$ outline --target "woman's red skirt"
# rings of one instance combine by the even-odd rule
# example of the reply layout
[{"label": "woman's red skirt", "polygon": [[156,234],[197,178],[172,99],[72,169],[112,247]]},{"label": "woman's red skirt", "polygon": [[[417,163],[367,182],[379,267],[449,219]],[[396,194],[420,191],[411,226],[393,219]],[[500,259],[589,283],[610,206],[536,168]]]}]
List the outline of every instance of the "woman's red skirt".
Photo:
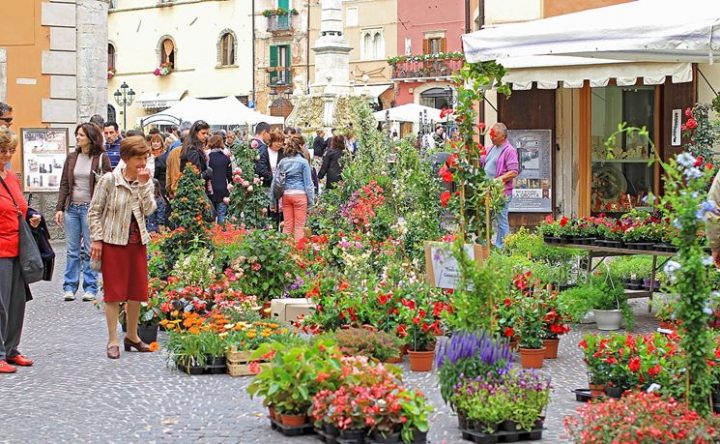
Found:
[{"label": "woman's red skirt", "polygon": [[131,237],[130,242],[125,246],[114,245],[103,243],[101,268],[103,277],[104,297],[104,302],[148,301],[147,247]]}]

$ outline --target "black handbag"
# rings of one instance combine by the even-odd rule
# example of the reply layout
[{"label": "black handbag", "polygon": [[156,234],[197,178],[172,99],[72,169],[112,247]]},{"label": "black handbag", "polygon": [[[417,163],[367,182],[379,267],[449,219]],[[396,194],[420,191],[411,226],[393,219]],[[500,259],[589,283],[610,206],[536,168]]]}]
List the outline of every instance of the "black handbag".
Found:
[{"label": "black handbag", "polygon": [[26,284],[30,284],[42,280],[44,273],[44,264],[37,244],[30,228],[22,214],[18,205],[4,180],[0,177],[0,182],[7,191],[18,211],[19,229],[19,258],[22,276]]}]

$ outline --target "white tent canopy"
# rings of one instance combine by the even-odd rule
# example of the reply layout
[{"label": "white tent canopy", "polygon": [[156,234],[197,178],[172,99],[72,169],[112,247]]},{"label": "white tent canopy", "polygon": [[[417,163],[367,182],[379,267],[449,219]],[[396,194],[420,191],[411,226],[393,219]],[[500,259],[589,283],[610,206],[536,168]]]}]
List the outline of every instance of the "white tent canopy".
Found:
[{"label": "white tent canopy", "polygon": [[384,110],[378,111],[373,114],[376,120],[380,122],[386,120],[387,114],[389,111],[389,121],[406,122],[420,123],[420,114],[422,113],[424,118],[426,112],[428,122],[430,120],[437,122],[441,120],[439,109],[429,107],[412,103],[414,104],[407,104]]},{"label": "white tent canopy", "polygon": [[190,97],[185,98],[170,108],[142,119],[143,126],[161,123],[174,123],[166,116],[171,116],[179,120],[193,122],[201,119],[212,125],[254,125],[262,121],[272,124],[284,124],[284,118],[265,115],[255,111],[242,104],[237,98],[229,96],[221,99],[201,99]]},{"label": "white tent canopy", "polygon": [[469,62],[476,62],[537,55],[572,56],[634,61],[712,63],[714,58],[720,58],[720,0],[638,0],[627,3],[544,19],[483,29],[463,36],[465,56]]}]

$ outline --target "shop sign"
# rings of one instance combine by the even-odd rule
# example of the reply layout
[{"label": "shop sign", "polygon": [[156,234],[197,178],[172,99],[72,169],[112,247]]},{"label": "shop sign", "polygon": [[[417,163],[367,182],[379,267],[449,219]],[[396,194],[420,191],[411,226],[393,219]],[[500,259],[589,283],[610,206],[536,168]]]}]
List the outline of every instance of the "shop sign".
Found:
[{"label": "shop sign", "polygon": [[44,128],[26,129],[21,129],[22,151],[23,188],[25,192],[58,192],[64,163],[67,155],[68,145],[68,128]]},{"label": "shop sign", "polygon": [[552,190],[553,186],[552,167],[552,130],[538,130],[508,129],[508,138],[513,147],[518,151],[518,158],[521,171],[514,181],[513,196],[508,209],[512,212],[533,212],[552,213]]}]

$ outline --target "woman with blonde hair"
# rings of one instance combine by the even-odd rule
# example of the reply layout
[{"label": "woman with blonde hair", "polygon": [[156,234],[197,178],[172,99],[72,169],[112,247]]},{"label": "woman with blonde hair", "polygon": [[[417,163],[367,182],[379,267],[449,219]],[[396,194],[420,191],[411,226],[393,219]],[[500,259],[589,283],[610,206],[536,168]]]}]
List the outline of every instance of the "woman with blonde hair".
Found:
[{"label": "woman with blonde hair", "polygon": [[104,280],[104,298],[108,335],[107,358],[118,359],[120,355],[117,328],[120,302],[127,302],[127,333],[124,339],[125,352],[134,348],[140,352],[150,352],[150,347],[139,339],[137,331],[140,303],[148,300],[147,242],[151,239],[144,219],[156,210],[153,181],[147,166],[149,148],[141,135],[122,139],[120,150],[121,159],[125,162],[125,167],[104,175],[99,182],[88,213],[91,240],[90,253],[92,261],[102,261],[101,267]]},{"label": "woman with blonde hair", "polygon": [[21,184],[16,175],[6,167],[17,150],[18,140],[14,133],[4,126],[0,126],[0,374],[17,372],[16,366],[32,366],[33,361],[22,355],[18,350],[23,325],[26,302],[30,298],[29,291],[21,273],[21,267],[19,259],[20,225],[18,214],[20,212],[33,228],[41,223],[41,216],[37,214],[29,218],[28,205],[23,195]]},{"label": "woman with blonde hair", "polygon": [[[277,198],[282,197],[282,208],[284,220],[283,233],[292,234],[297,242],[304,237],[304,230],[308,209],[314,205],[315,195],[310,166],[308,161],[303,154],[305,141],[301,135],[288,135],[283,147],[283,158],[278,164],[279,173],[275,177],[280,177],[284,174],[285,179],[282,196],[273,196]],[[275,179],[273,179],[271,190],[277,190]]]}]

